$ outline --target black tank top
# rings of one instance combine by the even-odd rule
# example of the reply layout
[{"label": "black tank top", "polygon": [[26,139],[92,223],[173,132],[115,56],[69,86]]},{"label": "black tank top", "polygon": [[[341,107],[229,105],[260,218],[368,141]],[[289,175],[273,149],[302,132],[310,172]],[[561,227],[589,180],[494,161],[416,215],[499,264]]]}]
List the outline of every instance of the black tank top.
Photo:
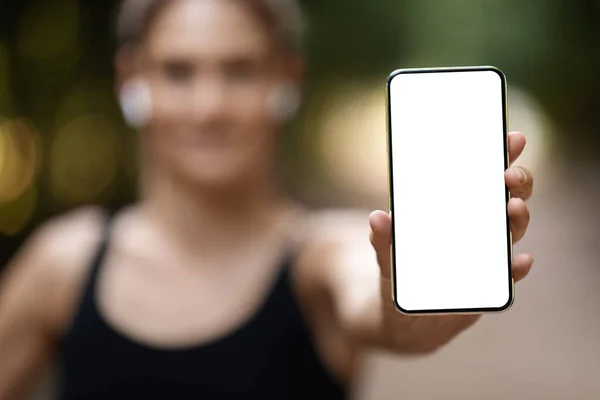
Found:
[{"label": "black tank top", "polygon": [[170,350],[147,347],[118,333],[103,318],[97,309],[96,296],[97,279],[110,242],[110,229],[106,229],[107,234],[95,257],[82,299],[71,328],[64,339],[61,355],[60,374],[60,398],[65,400],[82,399],[90,400],[149,399],[248,399],[333,400],[345,398],[345,390],[329,373],[320,361],[291,286],[289,273],[294,257],[289,255],[281,264],[280,272],[261,308],[239,329],[205,345],[184,349]]}]

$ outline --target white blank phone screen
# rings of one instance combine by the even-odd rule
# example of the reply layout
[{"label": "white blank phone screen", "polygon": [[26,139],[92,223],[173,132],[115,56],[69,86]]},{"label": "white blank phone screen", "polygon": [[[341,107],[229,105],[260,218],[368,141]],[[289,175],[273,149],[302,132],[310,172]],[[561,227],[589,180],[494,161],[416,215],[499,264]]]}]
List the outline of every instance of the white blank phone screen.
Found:
[{"label": "white blank phone screen", "polygon": [[506,210],[505,163],[505,142],[503,81],[498,73],[492,70],[402,73],[394,76],[389,83],[390,140],[394,255],[396,302],[403,310],[417,312],[498,309],[508,306],[511,292],[508,227]]}]

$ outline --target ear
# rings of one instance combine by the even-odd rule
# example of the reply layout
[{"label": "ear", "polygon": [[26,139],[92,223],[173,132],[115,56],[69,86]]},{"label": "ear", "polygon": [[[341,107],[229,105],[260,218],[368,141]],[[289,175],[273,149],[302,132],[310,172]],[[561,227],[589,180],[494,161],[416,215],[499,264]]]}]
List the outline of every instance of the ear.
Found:
[{"label": "ear", "polygon": [[116,55],[115,62],[116,77],[115,82],[115,92],[125,120],[128,125],[135,129],[140,129],[146,126],[150,118],[152,109],[152,101],[150,91],[148,85],[141,77],[139,68],[140,62],[140,52],[135,46],[123,46],[118,51]]},{"label": "ear", "polygon": [[301,92],[297,85],[292,82],[289,81],[280,83],[270,91],[267,101],[267,107],[270,115],[277,123],[282,124],[286,123],[295,117],[300,107],[301,101]]},{"label": "ear", "polygon": [[119,101],[123,115],[129,126],[135,129],[141,129],[145,127],[150,120],[152,112],[152,98],[148,84],[142,79],[138,78],[129,80],[122,85],[119,95]]},{"label": "ear", "polygon": [[304,59],[300,54],[294,53],[288,53],[284,58],[283,65],[284,77],[284,81],[294,83],[302,93],[303,89],[305,76],[305,63]]},{"label": "ear", "polygon": [[301,105],[302,93],[302,88],[304,81],[304,60],[296,53],[289,53],[284,53],[281,58],[279,82],[276,86],[272,88],[267,99],[267,106],[270,116],[279,124],[286,124],[295,117]]},{"label": "ear", "polygon": [[115,72],[116,76],[114,89],[117,96],[120,95],[123,85],[127,82],[131,81],[138,73],[138,51],[136,47],[132,45],[125,45],[118,49],[115,58]]}]

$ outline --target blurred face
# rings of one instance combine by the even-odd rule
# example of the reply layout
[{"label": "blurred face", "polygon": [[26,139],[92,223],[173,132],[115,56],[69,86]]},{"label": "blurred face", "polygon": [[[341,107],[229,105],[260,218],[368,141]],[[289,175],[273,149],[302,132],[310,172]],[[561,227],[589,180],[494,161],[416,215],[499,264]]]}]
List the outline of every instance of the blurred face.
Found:
[{"label": "blurred face", "polygon": [[276,144],[275,128],[267,106],[270,91],[285,78],[282,60],[267,29],[246,7],[236,1],[210,0],[177,0],[162,9],[153,22],[143,44],[140,59],[140,76],[148,83],[152,96],[152,117],[143,137],[155,167],[163,168],[197,184],[214,186],[233,185],[267,171],[273,161]]}]

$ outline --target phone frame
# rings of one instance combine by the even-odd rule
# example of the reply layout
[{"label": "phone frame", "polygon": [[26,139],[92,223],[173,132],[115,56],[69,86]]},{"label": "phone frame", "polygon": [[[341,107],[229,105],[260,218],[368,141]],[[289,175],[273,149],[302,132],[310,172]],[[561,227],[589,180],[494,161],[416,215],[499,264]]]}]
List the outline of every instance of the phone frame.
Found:
[{"label": "phone frame", "polygon": [[[391,106],[391,97],[390,86],[393,79],[400,74],[415,74],[432,73],[489,71],[494,72],[500,76],[502,89],[502,101],[504,148],[504,170],[506,171],[510,164],[508,142],[507,84],[505,75],[499,68],[492,66],[466,66],[460,67],[416,68],[396,69],[386,78],[386,118],[388,165],[388,174],[389,206],[392,224],[392,233],[390,250],[391,254],[391,270],[392,302],[397,311],[409,315],[461,314],[499,313],[507,310],[513,305],[515,296],[514,283],[512,272],[512,259],[513,255],[512,242],[512,232],[507,209],[506,211],[508,258],[507,262],[508,268],[507,274],[509,290],[509,299],[506,304],[500,307],[482,308],[454,309],[419,310],[405,310],[398,304],[396,293],[397,286],[396,273],[396,242],[394,236],[395,229],[394,208],[393,163],[392,149]],[[507,206],[511,196],[508,188],[505,184],[505,202]]]}]

